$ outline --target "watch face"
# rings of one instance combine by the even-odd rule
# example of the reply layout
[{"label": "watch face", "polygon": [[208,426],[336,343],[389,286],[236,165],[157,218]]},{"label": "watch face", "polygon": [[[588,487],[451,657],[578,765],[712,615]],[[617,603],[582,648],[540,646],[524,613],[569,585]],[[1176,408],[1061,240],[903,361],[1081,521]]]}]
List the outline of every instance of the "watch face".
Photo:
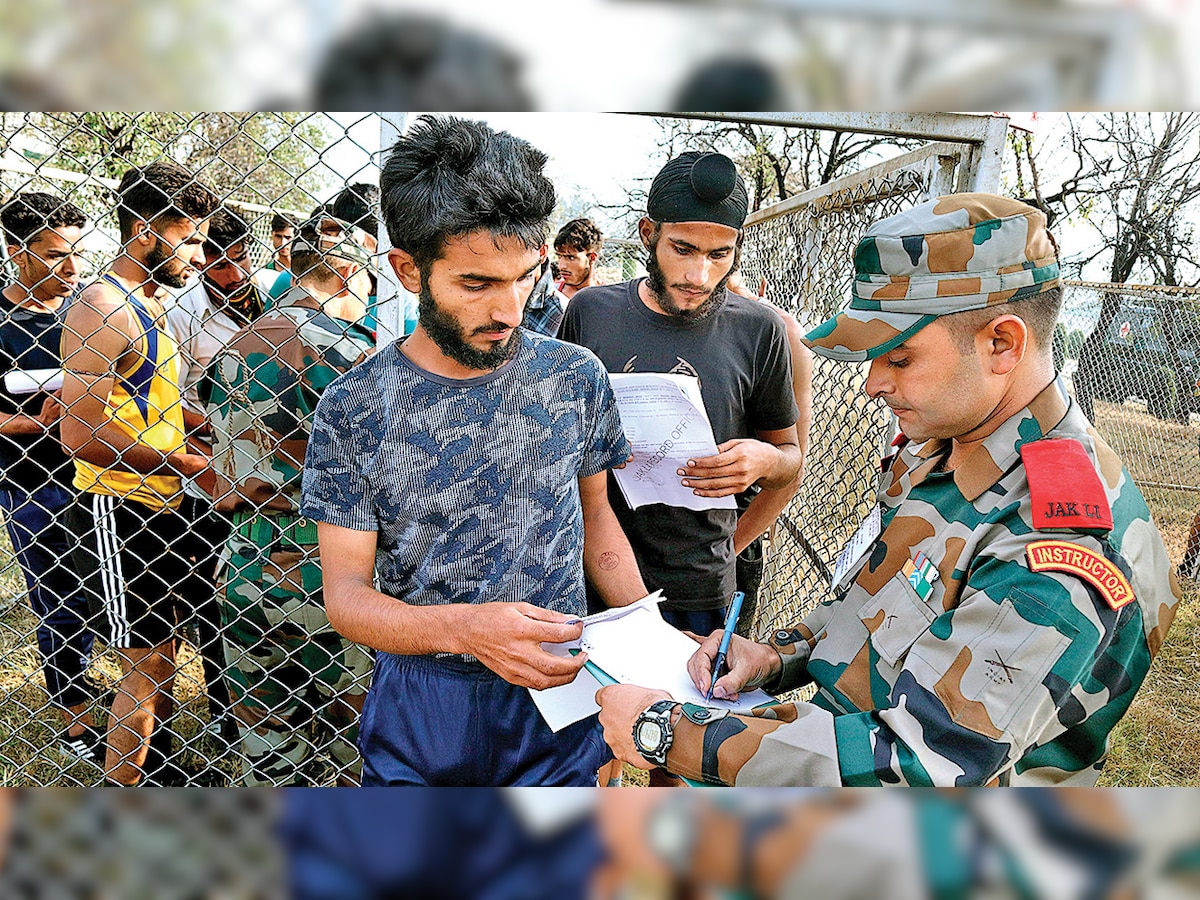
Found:
[{"label": "watch face", "polygon": [[662,740],[662,728],[657,722],[651,721],[642,721],[639,726],[638,735],[639,743],[645,748],[649,750],[655,750],[660,744]]}]

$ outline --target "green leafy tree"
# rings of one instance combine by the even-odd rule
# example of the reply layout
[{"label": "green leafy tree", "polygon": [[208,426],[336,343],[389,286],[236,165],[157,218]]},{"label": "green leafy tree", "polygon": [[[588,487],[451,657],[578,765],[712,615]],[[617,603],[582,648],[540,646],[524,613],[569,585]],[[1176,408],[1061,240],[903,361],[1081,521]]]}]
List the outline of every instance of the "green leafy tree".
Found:
[{"label": "green leafy tree", "polygon": [[30,116],[27,126],[30,136],[55,149],[45,160],[47,166],[92,176],[97,180],[84,182],[72,188],[73,199],[98,217],[110,211],[114,202],[101,180],[117,180],[129,167],[168,157],[197,172],[226,199],[305,212],[330,191],[335,174],[321,162],[320,154],[329,140],[327,121],[321,114],[225,112],[213,113],[43,113]]}]

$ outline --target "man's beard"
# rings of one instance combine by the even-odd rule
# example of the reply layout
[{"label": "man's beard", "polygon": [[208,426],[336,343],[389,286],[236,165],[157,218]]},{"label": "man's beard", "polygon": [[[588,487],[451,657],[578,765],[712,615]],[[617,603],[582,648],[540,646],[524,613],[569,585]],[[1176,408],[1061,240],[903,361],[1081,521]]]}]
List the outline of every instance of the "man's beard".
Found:
[{"label": "man's beard", "polygon": [[150,274],[151,279],[157,284],[172,288],[179,289],[184,287],[186,283],[183,273],[177,274],[168,272],[164,265],[173,255],[165,252],[163,246],[165,242],[155,233],[155,244],[147,254],[144,264]]},{"label": "man's beard", "polygon": [[579,286],[587,283],[590,278],[592,273],[593,266],[590,262],[587,268],[575,281],[566,281],[565,284],[574,287]]},{"label": "man's beard", "polygon": [[252,281],[248,278],[241,282],[237,287],[230,291],[223,288],[203,273],[201,277],[207,291],[211,297],[226,302],[238,299],[245,295],[251,287]]},{"label": "man's beard", "polygon": [[491,350],[481,351],[467,343],[465,331],[454,318],[439,308],[429,288],[427,278],[423,275],[418,305],[420,325],[444,354],[465,367],[482,371],[493,371],[512,357],[521,343],[521,328],[516,328],[507,340],[496,344]]},{"label": "man's beard", "polygon": [[658,236],[651,241],[646,263],[647,273],[647,286],[655,297],[659,305],[667,314],[694,321],[702,320],[712,314],[723,301],[728,280],[737,267],[737,259],[728,274],[721,279],[709,295],[700,305],[694,308],[686,308],[679,306],[671,296],[666,283],[666,278],[657,258]]}]

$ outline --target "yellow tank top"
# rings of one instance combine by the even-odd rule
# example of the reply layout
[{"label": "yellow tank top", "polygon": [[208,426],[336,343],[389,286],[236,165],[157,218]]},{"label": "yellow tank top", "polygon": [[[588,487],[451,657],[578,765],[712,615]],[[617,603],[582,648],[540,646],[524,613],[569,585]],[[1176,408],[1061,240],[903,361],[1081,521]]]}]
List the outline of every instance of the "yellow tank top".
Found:
[{"label": "yellow tank top", "polygon": [[[166,454],[182,451],[186,448],[185,431],[178,381],[177,344],[169,332],[159,326],[143,304],[125,289],[112,273],[103,277],[125,295],[143,329],[136,343],[133,363],[117,373],[106,413],[110,422],[131,437]],[[147,475],[120,469],[105,469],[76,458],[74,486],[80,490],[135,500],[154,509],[177,508],[182,499],[180,476]]]}]

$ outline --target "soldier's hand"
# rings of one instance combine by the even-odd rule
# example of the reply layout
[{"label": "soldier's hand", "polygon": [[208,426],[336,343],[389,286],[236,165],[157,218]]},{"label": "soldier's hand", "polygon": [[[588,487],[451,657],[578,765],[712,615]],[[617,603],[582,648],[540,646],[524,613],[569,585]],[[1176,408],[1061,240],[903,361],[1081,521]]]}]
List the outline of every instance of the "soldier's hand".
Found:
[{"label": "soldier's hand", "polygon": [[[725,661],[725,667],[729,670],[718,679],[712,695],[716,699],[736,700],[740,691],[758,688],[781,670],[782,662],[778,652],[772,647],[749,640],[735,634],[731,638]],[[694,685],[703,693],[707,693],[712,681],[712,666],[718,651],[723,631],[717,630],[707,637],[688,662],[688,671]]]},{"label": "soldier's hand", "polygon": [[542,643],[563,643],[579,639],[583,629],[581,620],[525,603],[495,602],[472,606],[466,621],[465,649],[502,678],[515,685],[540,690],[568,683],[574,679],[586,661],[586,654],[563,658],[548,652],[541,647]]},{"label": "soldier's hand", "polygon": [[604,739],[618,759],[645,771],[656,766],[641,755],[637,750],[632,737],[633,724],[639,715],[652,704],[660,700],[672,698],[668,692],[632,685],[619,684],[602,687],[595,695],[596,703],[601,707],[599,719],[604,731]]}]

